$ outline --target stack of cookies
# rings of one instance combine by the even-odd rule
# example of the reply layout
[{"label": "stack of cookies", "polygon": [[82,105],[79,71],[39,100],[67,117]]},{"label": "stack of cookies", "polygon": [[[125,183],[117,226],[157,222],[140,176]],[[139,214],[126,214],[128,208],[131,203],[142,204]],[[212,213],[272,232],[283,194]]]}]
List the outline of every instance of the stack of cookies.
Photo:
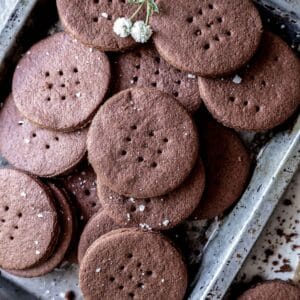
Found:
[{"label": "stack of cookies", "polygon": [[[0,112],[0,152],[12,166],[0,171],[0,244],[0,266],[15,275],[31,277],[48,273],[65,259],[76,257],[77,246],[74,242],[74,231],[77,234],[80,285],[85,299],[184,299],[188,282],[187,271],[182,255],[175,245],[161,233],[187,220],[211,219],[222,214],[243,194],[251,169],[250,155],[234,130],[266,131],[286,121],[298,109],[300,97],[300,65],[298,59],[282,40],[269,32],[263,32],[262,23],[258,12],[250,0],[214,1],[198,0],[156,1],[160,12],[151,17],[150,24],[154,32],[152,41],[141,47],[131,37],[121,38],[113,32],[114,21],[121,16],[130,16],[135,10],[134,5],[120,0],[101,1],[57,0],[58,13],[65,30],[48,37],[35,45],[22,57],[14,73],[12,91]],[[142,8],[135,17],[141,18],[145,12]],[[204,106],[219,123],[213,120],[203,108]],[[75,208],[76,218],[72,213],[70,202]],[[79,220],[79,226],[75,228],[75,219]],[[69,200],[64,191],[68,191]]]}]

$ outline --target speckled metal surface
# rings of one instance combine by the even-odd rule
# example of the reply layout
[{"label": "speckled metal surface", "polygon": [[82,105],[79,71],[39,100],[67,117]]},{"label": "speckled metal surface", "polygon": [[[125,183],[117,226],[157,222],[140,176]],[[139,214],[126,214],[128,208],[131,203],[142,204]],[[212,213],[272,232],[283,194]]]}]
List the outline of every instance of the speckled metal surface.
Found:
[{"label": "speckled metal surface", "polygon": [[[257,157],[257,167],[251,183],[242,199],[230,214],[221,219],[197,222],[186,222],[183,227],[184,235],[189,241],[188,253],[191,269],[196,270],[201,266],[199,276],[195,279],[196,287],[189,298],[194,299],[221,299],[239,271],[236,282],[249,281],[257,274],[265,278],[275,278],[289,279],[293,277],[298,261],[300,238],[295,234],[300,226],[297,218],[300,214],[300,174],[296,175],[295,182],[299,182],[298,188],[291,184],[290,189],[284,197],[243,267],[242,265],[259,235],[296,170],[300,160],[300,119],[277,132],[271,132],[264,135],[242,134],[245,140]],[[78,285],[78,270],[76,266],[65,263],[60,268],[49,274],[40,278],[30,279],[17,278],[4,272],[0,275],[0,299],[64,299],[71,289],[76,295],[76,299],[82,299]],[[31,12],[39,1],[35,0],[21,0],[18,5],[4,30],[0,35],[0,77],[8,77],[5,70],[13,65],[13,63],[32,41],[22,39],[18,36],[23,27],[33,23]],[[300,42],[300,0],[256,0],[255,2],[262,4],[261,9],[266,25],[270,24],[272,29],[281,32],[292,47],[298,49]],[[26,36],[37,40],[43,34],[35,30]],[[16,1],[0,0],[0,10],[2,4]],[[182,238],[180,233],[175,233],[174,238]],[[49,19],[50,13],[47,9],[45,15]],[[6,19],[5,15],[2,11],[1,18]],[[37,28],[43,32],[42,25]],[[0,165],[5,162],[0,158]],[[271,143],[265,145],[272,138]]]}]

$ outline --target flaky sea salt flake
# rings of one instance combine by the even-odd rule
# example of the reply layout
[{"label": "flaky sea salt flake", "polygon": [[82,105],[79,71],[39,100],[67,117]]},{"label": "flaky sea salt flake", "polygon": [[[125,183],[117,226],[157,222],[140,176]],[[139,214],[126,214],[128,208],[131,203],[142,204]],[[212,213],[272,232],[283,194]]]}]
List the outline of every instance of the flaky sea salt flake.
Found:
[{"label": "flaky sea salt flake", "polygon": [[190,79],[195,79],[196,77],[197,76],[193,74],[189,74],[186,76]]},{"label": "flaky sea salt flake", "polygon": [[108,14],[106,12],[102,12],[101,15],[102,17],[107,19],[108,18]]},{"label": "flaky sea salt flake", "polygon": [[236,84],[240,84],[242,82],[242,78],[238,75],[235,75],[235,76],[232,81]]},{"label": "flaky sea salt flake", "polygon": [[140,205],[139,207],[139,211],[142,212],[145,210],[145,205]]},{"label": "flaky sea salt flake", "polygon": [[167,218],[166,220],[165,220],[161,223],[165,226],[168,226],[170,222]]}]

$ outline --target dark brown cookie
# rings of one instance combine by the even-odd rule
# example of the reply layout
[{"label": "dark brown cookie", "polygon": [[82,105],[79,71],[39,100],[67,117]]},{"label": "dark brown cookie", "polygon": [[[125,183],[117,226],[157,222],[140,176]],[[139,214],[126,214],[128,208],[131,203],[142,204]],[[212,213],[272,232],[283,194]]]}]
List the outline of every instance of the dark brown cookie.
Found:
[{"label": "dark brown cookie", "polygon": [[280,300],[300,300],[300,288],[295,285],[279,280],[272,280],[259,284],[252,288],[246,291],[243,295],[238,298],[238,300],[269,300],[273,299]]},{"label": "dark brown cookie", "polygon": [[85,161],[79,166],[79,167],[66,177],[61,180],[66,189],[72,194],[72,198],[75,202],[75,204],[78,209],[78,213],[81,223],[85,224],[101,207],[97,194],[96,179],[96,175],[94,171],[90,165]]},{"label": "dark brown cookie", "polygon": [[154,42],[159,53],[172,65],[181,70],[203,76],[214,77],[220,75],[229,74],[243,66],[254,54],[257,49],[260,42],[262,31],[262,23],[258,12],[253,4],[251,0],[233,0],[229,1],[219,0],[207,1],[209,0],[178,0],[175,2],[167,0],[158,0],[157,3],[160,10],[160,14],[152,15],[151,24],[155,33],[153,37]]},{"label": "dark brown cookie", "polygon": [[205,179],[204,167],[200,158],[193,172],[189,175],[188,179],[184,181],[180,187],[166,195],[154,198],[142,199],[130,198],[117,194],[107,187],[100,183],[98,183],[98,192],[100,200],[106,213],[120,225],[131,227],[136,226],[147,229],[155,229],[164,230],[169,229],[177,225],[186,219],[195,209],[199,203],[204,189]]},{"label": "dark brown cookie", "polygon": [[93,217],[88,223],[85,227],[84,230],[81,235],[78,247],[78,259],[79,263],[81,262],[83,258],[85,253],[92,243],[105,234],[120,227],[109,217],[107,216],[106,212],[102,211],[93,216]]},{"label": "dark brown cookie", "polygon": [[246,187],[249,178],[251,167],[251,160],[248,152],[244,145],[235,132],[220,125],[211,119],[205,117],[200,124],[201,140],[203,146],[202,153],[206,174],[206,185],[203,196],[198,207],[193,214],[193,218],[198,219],[207,219],[212,218],[221,214],[235,202],[241,195]]},{"label": "dark brown cookie", "polygon": [[55,132],[40,128],[34,125],[20,115],[11,96],[6,101],[3,108],[0,111],[0,152],[11,164],[17,168],[22,169],[30,173],[43,177],[50,177],[58,175],[71,169],[82,159],[86,152],[86,143],[87,129],[71,133],[65,133]]},{"label": "dark brown cookie", "polygon": [[197,131],[191,118],[182,106],[178,104],[174,98],[169,95],[154,89],[143,89],[137,88],[123,91],[109,99],[100,109],[93,121],[88,134],[88,157],[100,181],[119,194],[140,198],[145,198],[159,196],[173,190],[181,184],[191,171],[198,157],[198,142]]},{"label": "dark brown cookie", "polygon": [[59,227],[57,214],[55,206],[49,194],[40,182],[24,173],[10,169],[0,169],[0,267],[7,269],[16,269],[18,270],[31,267],[46,259],[52,252],[57,240],[57,236],[59,233]]},{"label": "dark brown cookie", "polygon": [[242,130],[263,131],[270,129],[282,123],[290,117],[300,104],[300,82],[298,79],[300,76],[300,64],[298,59],[287,45],[278,37],[270,33],[265,33],[263,37],[261,48],[248,67],[234,77],[221,80],[199,78],[200,93],[207,108],[217,120],[226,126]]},{"label": "dark brown cookie", "polygon": [[[57,6],[60,18],[61,21],[68,32],[85,44],[99,49],[103,51],[117,51],[131,47],[137,43],[130,37],[126,38],[119,38],[113,31],[113,25],[116,19],[120,17],[129,17],[134,13],[138,6],[130,4],[124,0],[102,1],[96,0],[92,1],[72,0],[74,1],[64,0],[57,0]],[[135,18],[140,19],[145,16],[145,12],[143,9]]]},{"label": "dark brown cookie", "polygon": [[132,87],[155,87],[174,96],[189,112],[194,112],[198,110],[201,104],[201,100],[196,76],[182,72],[172,67],[161,58],[153,46],[151,44],[150,46],[136,49],[132,51],[121,54],[116,57],[112,66],[115,77],[113,90],[116,92]]},{"label": "dark brown cookie", "polygon": [[54,251],[50,257],[46,261],[39,264],[31,268],[26,269],[22,270],[8,270],[11,274],[22,277],[36,277],[44,275],[50,272],[60,264],[63,260],[71,244],[73,238],[75,225],[75,221],[73,217],[73,213],[69,203],[64,193],[58,189],[55,185],[51,184],[50,186],[52,192],[55,197],[58,208],[59,217],[61,228],[61,233],[59,237],[58,243]]},{"label": "dark brown cookie", "polygon": [[157,233],[145,232],[135,229],[127,229],[122,232],[118,231],[109,233],[95,241],[87,251],[82,261],[80,268],[80,285],[85,299],[100,299],[104,300],[109,299],[166,299],[179,300],[183,299],[187,285],[187,272],[181,256],[168,240]]},{"label": "dark brown cookie", "polygon": [[104,99],[110,82],[110,68],[108,59],[105,54],[84,46],[64,33],[58,33],[41,41],[33,46],[24,56],[19,63],[14,74],[12,88],[14,99],[19,110],[26,118],[37,124],[41,127],[62,131],[72,131],[86,125],[90,120]]}]

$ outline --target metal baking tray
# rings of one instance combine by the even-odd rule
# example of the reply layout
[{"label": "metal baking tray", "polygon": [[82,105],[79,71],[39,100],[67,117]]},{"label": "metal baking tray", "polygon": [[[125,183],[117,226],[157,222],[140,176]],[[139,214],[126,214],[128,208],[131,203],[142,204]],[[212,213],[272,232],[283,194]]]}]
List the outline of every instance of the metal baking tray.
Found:
[{"label": "metal baking tray", "polygon": [[[175,230],[174,239],[178,237],[183,230],[185,239],[189,241],[189,255],[188,260],[192,276],[187,298],[191,300],[218,299],[224,298],[243,263],[273,212],[276,206],[300,164],[300,117],[298,112],[286,123],[273,131],[261,134],[240,133],[256,158],[256,166],[250,184],[242,197],[235,207],[221,219],[186,222],[179,231]],[[16,6],[6,25],[0,34],[0,104],[10,92],[12,73],[18,60],[32,44],[56,30],[57,16],[55,1],[39,0],[20,0]],[[2,270],[0,274],[0,300],[20,299],[24,300],[39,299],[83,299],[78,284],[78,266],[65,262],[61,267],[50,274],[38,278],[28,279],[15,277]],[[266,27],[282,36],[296,52],[300,53],[300,0],[255,0],[263,18]],[[0,167],[7,163],[0,157]]]}]

